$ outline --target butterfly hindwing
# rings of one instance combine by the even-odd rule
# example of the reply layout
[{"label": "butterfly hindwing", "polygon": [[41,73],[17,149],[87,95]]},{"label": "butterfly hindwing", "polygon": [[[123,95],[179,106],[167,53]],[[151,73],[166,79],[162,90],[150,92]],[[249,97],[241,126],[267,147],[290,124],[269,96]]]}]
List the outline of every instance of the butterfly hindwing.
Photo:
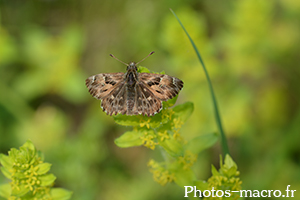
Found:
[{"label": "butterfly hindwing", "polygon": [[148,116],[152,116],[157,113],[162,109],[162,104],[160,100],[147,88],[143,82],[139,82],[136,86],[136,97],[135,106],[137,110],[138,114],[146,115]]},{"label": "butterfly hindwing", "polygon": [[111,93],[102,99],[101,105],[102,109],[109,115],[121,113],[124,114],[127,112],[126,97],[126,86],[123,82],[120,86],[115,88],[110,92]]}]

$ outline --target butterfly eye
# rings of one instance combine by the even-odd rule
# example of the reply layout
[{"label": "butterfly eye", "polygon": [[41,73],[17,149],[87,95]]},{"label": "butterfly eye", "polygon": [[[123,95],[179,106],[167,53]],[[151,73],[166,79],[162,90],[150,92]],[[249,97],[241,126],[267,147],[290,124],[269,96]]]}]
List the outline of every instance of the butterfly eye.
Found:
[{"label": "butterfly eye", "polygon": [[135,65],[135,69],[137,72],[137,67]]}]

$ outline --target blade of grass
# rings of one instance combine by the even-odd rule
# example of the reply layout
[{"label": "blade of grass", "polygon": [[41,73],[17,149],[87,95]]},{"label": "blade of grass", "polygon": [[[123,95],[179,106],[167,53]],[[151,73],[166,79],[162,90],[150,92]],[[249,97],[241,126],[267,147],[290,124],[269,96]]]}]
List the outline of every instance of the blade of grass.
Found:
[{"label": "blade of grass", "polygon": [[214,110],[216,122],[217,126],[221,136],[222,152],[223,150],[224,158],[226,154],[229,154],[229,151],[226,136],[223,130],[223,129],[219,112],[216,99],[211,81],[207,71],[205,65],[197,48],[195,44],[185,28],[175,13],[171,8],[170,10],[176,18],[179,23],[189,39],[195,51],[200,62],[201,63],[207,79],[211,95],[213,103]]}]

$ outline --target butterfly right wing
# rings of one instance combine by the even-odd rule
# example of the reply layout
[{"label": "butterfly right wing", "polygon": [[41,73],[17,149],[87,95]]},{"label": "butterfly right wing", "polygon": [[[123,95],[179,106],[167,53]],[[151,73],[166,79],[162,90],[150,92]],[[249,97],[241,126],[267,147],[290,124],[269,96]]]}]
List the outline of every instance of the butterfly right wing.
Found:
[{"label": "butterfly right wing", "polygon": [[141,84],[146,88],[153,93],[153,95],[162,101],[166,101],[173,98],[179,93],[183,86],[183,82],[179,79],[178,78],[167,75],[160,74],[140,73],[139,76],[140,84]]},{"label": "butterfly right wing", "polygon": [[178,78],[166,75],[161,74],[139,73],[139,80],[135,86],[135,93],[136,95],[135,100],[135,104],[132,109],[128,108],[130,110],[132,110],[130,114],[140,114],[150,116],[152,116],[159,112],[162,108],[162,101],[166,101],[176,96],[183,87],[183,82]]}]

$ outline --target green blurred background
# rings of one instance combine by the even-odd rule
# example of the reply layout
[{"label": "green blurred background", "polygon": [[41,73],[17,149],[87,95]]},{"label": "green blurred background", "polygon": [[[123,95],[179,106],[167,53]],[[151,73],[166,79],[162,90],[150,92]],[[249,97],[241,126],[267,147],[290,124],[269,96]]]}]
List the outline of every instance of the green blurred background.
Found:
[{"label": "green blurred background", "polygon": [[[53,164],[51,171],[57,176],[56,186],[74,191],[73,200],[105,199],[126,200],[183,199],[184,190],[173,183],[163,187],[153,181],[152,176],[146,165],[150,158],[161,160],[159,149],[153,151],[144,147],[121,149],[114,144],[114,139],[130,128],[119,126],[100,109],[100,102],[90,96],[85,86],[85,79],[96,73],[124,72],[127,67],[109,57],[110,52],[125,62],[138,61],[153,51],[157,52],[141,64],[154,71],[164,71],[183,80],[185,84],[176,104],[188,101],[194,102],[195,108],[194,113],[183,127],[181,132],[184,138],[188,140],[198,135],[216,131],[212,103],[204,73],[188,40],[169,8],[173,9],[187,29],[200,51],[212,79],[231,153],[239,168],[244,189],[271,189],[284,191],[288,185],[297,190],[296,196],[300,197],[300,109],[299,105],[300,93],[299,81],[300,75],[300,1],[292,0],[265,1],[261,0],[246,1],[200,0],[179,1],[169,0],[158,1],[120,0],[104,1],[82,0],[73,1],[43,0],[0,0],[0,152],[6,154],[11,147],[17,148],[29,139],[45,154],[45,161]],[[200,154],[194,168],[199,179],[206,179],[211,176],[210,169],[212,163],[219,168],[220,142],[212,148]],[[0,175],[0,184],[8,181]]]}]

